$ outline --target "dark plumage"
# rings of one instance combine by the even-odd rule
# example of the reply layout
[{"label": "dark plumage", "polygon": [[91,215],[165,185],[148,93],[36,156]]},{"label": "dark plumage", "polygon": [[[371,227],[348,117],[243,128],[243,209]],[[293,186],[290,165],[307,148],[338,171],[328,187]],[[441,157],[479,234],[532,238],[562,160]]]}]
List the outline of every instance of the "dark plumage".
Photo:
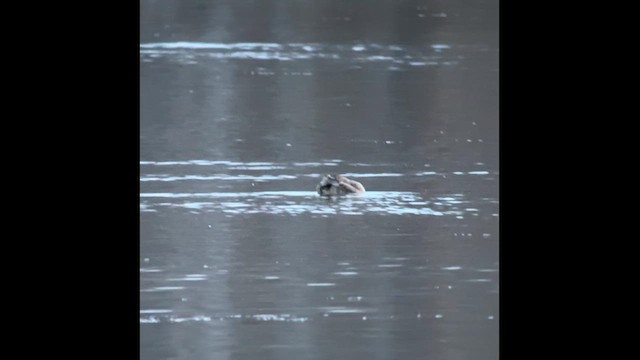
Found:
[{"label": "dark plumage", "polygon": [[338,174],[334,175],[326,174],[322,179],[316,188],[319,195],[324,196],[329,196],[344,195],[354,193],[360,193],[365,192],[364,186],[359,182],[349,179],[344,176]]}]

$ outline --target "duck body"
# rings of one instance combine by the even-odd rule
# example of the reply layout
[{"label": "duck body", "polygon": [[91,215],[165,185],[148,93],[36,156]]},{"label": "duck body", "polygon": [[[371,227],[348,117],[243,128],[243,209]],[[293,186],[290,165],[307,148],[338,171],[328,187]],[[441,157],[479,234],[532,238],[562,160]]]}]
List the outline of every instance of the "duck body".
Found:
[{"label": "duck body", "polygon": [[346,177],[338,174],[332,175],[327,173],[322,179],[316,188],[319,195],[324,196],[337,196],[358,193],[362,193],[366,191],[362,184],[354,180],[349,179]]}]

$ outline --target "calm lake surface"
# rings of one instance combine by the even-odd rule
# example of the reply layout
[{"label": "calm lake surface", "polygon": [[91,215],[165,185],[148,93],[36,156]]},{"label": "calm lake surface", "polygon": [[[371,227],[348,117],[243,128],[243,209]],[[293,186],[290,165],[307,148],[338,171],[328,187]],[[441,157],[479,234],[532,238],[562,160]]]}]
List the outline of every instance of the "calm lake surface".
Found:
[{"label": "calm lake surface", "polygon": [[[499,342],[499,266],[498,1],[165,1],[141,0],[140,48],[140,357],[149,359],[498,359]],[[326,173],[340,173],[360,181],[368,191],[361,195],[329,199],[316,195],[315,186]]]}]

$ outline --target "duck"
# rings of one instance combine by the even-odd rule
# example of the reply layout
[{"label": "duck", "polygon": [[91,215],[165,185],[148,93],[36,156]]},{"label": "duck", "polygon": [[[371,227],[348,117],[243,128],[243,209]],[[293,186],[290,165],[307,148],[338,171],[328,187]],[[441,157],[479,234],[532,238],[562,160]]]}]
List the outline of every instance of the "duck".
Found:
[{"label": "duck", "polygon": [[366,191],[363,185],[359,182],[348,178],[339,174],[326,174],[322,179],[316,188],[319,195],[324,196],[330,196],[363,193]]}]

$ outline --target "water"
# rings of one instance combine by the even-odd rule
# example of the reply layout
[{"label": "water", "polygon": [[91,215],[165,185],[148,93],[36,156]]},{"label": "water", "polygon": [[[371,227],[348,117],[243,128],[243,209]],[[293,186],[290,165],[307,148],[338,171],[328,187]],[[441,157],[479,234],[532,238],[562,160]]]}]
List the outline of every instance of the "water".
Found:
[{"label": "water", "polygon": [[[499,307],[498,85],[497,2],[381,1],[147,1],[141,1],[140,92],[140,354],[142,359],[322,359],[345,358],[388,359],[497,359]],[[315,186],[325,173],[340,173],[364,183],[367,193],[329,200],[316,195]]]}]

